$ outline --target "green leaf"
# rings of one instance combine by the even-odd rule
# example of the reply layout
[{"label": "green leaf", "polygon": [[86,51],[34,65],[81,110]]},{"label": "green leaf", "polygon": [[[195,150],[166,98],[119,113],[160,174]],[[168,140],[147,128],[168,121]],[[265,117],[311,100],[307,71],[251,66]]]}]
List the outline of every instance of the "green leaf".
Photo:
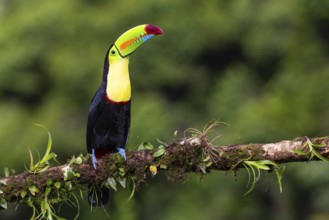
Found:
[{"label": "green leaf", "polygon": [[4,173],[5,177],[8,177],[9,175],[9,170],[6,166],[4,169]]},{"label": "green leaf", "polygon": [[70,169],[68,169],[67,173],[66,178],[63,179],[68,180],[72,180],[70,179],[74,178],[74,172]]},{"label": "green leaf", "polygon": [[[52,144],[52,138],[50,132],[43,126],[39,124],[34,124],[37,126],[42,128],[47,131],[48,137],[48,142],[46,147],[46,151],[42,159],[39,161],[34,165],[33,156],[33,155],[29,147],[28,148],[29,153],[30,157],[30,167],[29,172],[32,173],[39,173],[43,172],[49,168],[49,160],[53,159],[53,160],[57,161],[56,160],[57,155],[56,154],[52,152],[52,153],[50,152]],[[40,155],[39,156],[40,158]]]},{"label": "green leaf", "polygon": [[44,200],[42,200],[40,204],[41,212],[42,215],[45,216],[47,212],[48,209],[49,211],[49,207],[50,208],[48,203]]},{"label": "green leaf", "polygon": [[46,187],[45,194],[46,198],[48,196],[51,191],[51,187]]},{"label": "green leaf", "polygon": [[313,144],[312,142],[312,146],[315,148],[321,148],[326,147],[326,144]]},{"label": "green leaf", "polygon": [[210,167],[213,163],[214,162],[210,161],[206,164],[206,167]]},{"label": "green leaf", "polygon": [[153,153],[153,157],[159,157],[165,153],[165,150],[163,145],[160,145],[157,151]]},{"label": "green leaf", "polygon": [[83,162],[82,158],[80,156],[76,158],[74,162],[79,165],[80,164]]},{"label": "green leaf", "polygon": [[256,168],[263,170],[270,170],[270,167],[266,165],[259,163],[255,163]]},{"label": "green leaf", "polygon": [[117,191],[116,182],[116,181],[113,177],[109,177],[108,179],[107,177],[107,182],[112,189],[116,191]]},{"label": "green leaf", "polygon": [[61,182],[56,182],[54,185],[56,189],[60,189],[61,187]]},{"label": "green leaf", "polygon": [[156,137],[157,142],[161,145],[165,145],[165,143],[159,139],[157,138]]},{"label": "green leaf", "polygon": [[309,149],[311,153],[310,159],[314,158],[312,157],[315,156],[319,159],[325,162],[329,162],[329,159],[325,157],[324,157],[313,148],[316,147],[320,147],[318,146],[324,147],[320,144],[316,144],[318,145],[313,144],[307,137],[307,142]]},{"label": "green leaf", "polygon": [[29,189],[30,193],[34,196],[35,196],[35,194],[39,192],[38,188],[37,187],[33,185],[34,186],[30,186]]},{"label": "green leaf", "polygon": [[66,181],[65,184],[65,188],[68,190],[72,190],[73,187],[71,181]]},{"label": "green leaf", "polygon": [[207,174],[206,169],[206,164],[205,163],[201,163],[198,165],[201,171],[205,174]]},{"label": "green leaf", "polygon": [[325,162],[329,162],[329,159],[325,157],[324,157],[319,153],[315,150],[313,150],[312,153],[321,160]]},{"label": "green leaf", "polygon": [[262,160],[264,161],[260,161],[265,164],[272,165],[273,167],[274,172],[276,175],[278,183],[280,189],[280,193],[282,193],[282,180],[281,182],[283,174],[283,173],[285,169],[285,167],[284,166],[280,167],[279,165],[272,161],[268,160]]},{"label": "green leaf", "polygon": [[29,146],[27,146],[29,154],[30,160],[30,170],[29,170],[31,173],[34,169],[34,164],[33,155],[31,149],[30,150]]},{"label": "green leaf", "polygon": [[210,158],[211,160],[210,155],[209,155],[201,161],[206,162],[210,160]]},{"label": "green leaf", "polygon": [[279,167],[275,162],[268,160],[262,160],[257,162],[260,164],[265,165],[270,165],[276,168],[280,168]]},{"label": "green leaf", "polygon": [[246,186],[247,188],[251,182],[251,176],[250,169],[244,162],[243,165],[247,171],[248,175],[248,182]]},{"label": "green leaf", "polygon": [[282,179],[283,173],[285,169],[285,167],[283,166],[279,169],[275,169],[274,171],[277,177],[278,185],[279,185],[280,193],[282,193]]},{"label": "green leaf", "polygon": [[38,173],[40,173],[46,171],[50,166],[49,165],[45,166],[43,166],[39,165],[39,162],[36,166],[36,170],[34,170]]},{"label": "green leaf", "polygon": [[143,143],[139,145],[138,149],[139,151],[142,150],[153,150],[153,145],[149,142],[143,142]]},{"label": "green leaf", "polygon": [[127,201],[128,202],[132,199],[135,193],[136,188],[135,184],[133,184],[133,188],[131,193]]},{"label": "green leaf", "polygon": [[27,193],[24,189],[22,192],[21,190],[20,196],[21,194],[21,198],[25,198],[25,197]]},{"label": "green leaf", "polygon": [[119,171],[120,176],[124,176],[125,175],[125,171],[123,167],[121,167],[118,169]]},{"label": "green leaf", "polygon": [[0,201],[0,207],[4,208],[2,209],[7,209],[7,202],[3,197]]},{"label": "green leaf", "polygon": [[5,180],[0,180],[0,184],[6,186],[7,184]]},{"label": "green leaf", "polygon": [[[247,186],[247,188],[250,184],[250,187],[248,191],[244,194],[244,196],[250,193],[254,188],[256,184],[260,178],[260,174],[261,170],[269,170],[272,168],[274,172],[276,175],[278,183],[280,188],[280,192],[282,192],[282,176],[284,169],[284,167],[280,167],[279,165],[272,161],[268,160],[261,160],[259,161],[244,161],[244,164],[243,164],[246,169],[248,173],[249,179]],[[251,176],[253,177],[253,181],[251,183]]]},{"label": "green leaf", "polygon": [[[40,124],[35,124],[35,125],[40,127],[44,129],[46,132],[47,130],[48,137],[48,141],[45,154],[44,157],[47,157],[49,154],[51,149],[52,143],[52,138],[50,133],[46,127]],[[43,161],[43,160],[44,159],[40,160]]]},{"label": "green leaf", "polygon": [[245,161],[245,162],[254,167],[257,169],[266,170],[270,170],[270,166],[269,168],[266,164],[263,163],[265,162],[259,161]]},{"label": "green leaf", "polygon": [[292,150],[292,152],[298,155],[307,156],[308,153],[300,150]]},{"label": "green leaf", "polygon": [[[244,164],[243,164],[246,168],[248,172],[249,176],[249,180],[247,186],[248,187],[250,183],[252,185],[248,188],[250,189],[242,196],[245,196],[251,192],[254,188],[259,178],[259,175],[256,175],[256,173],[254,167],[250,164],[252,163],[246,163],[251,161],[244,161]],[[253,177],[253,181],[251,183],[251,176]],[[250,171],[251,169],[251,173]]]},{"label": "green leaf", "polygon": [[65,168],[64,175],[64,180],[70,180],[76,177],[80,177],[80,173],[75,173],[69,166],[66,170]]},{"label": "green leaf", "polygon": [[118,181],[123,188],[126,188],[126,178],[119,178]]},{"label": "green leaf", "polygon": [[144,146],[145,150],[153,150],[153,145],[149,142],[147,142]]},{"label": "green leaf", "polygon": [[46,182],[46,185],[49,186],[51,185],[53,181],[50,179],[49,178]]}]

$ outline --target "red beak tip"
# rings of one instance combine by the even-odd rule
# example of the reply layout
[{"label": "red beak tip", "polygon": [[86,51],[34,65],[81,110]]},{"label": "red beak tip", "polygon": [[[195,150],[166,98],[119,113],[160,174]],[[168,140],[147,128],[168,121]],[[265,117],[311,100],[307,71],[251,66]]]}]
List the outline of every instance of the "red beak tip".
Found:
[{"label": "red beak tip", "polygon": [[148,33],[146,34],[150,34],[159,35],[164,34],[163,30],[160,28],[156,26],[149,24],[147,26],[146,24],[145,31]]}]

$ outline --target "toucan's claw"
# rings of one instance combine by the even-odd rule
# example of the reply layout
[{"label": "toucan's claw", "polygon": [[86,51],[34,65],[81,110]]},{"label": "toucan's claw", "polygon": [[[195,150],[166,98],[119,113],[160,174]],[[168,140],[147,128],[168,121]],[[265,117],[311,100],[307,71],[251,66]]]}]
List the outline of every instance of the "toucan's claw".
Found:
[{"label": "toucan's claw", "polygon": [[125,160],[126,160],[126,156],[124,148],[117,148],[118,152],[124,159]]},{"label": "toucan's claw", "polygon": [[92,149],[92,163],[95,170],[97,169],[97,159],[95,155],[95,149]]}]

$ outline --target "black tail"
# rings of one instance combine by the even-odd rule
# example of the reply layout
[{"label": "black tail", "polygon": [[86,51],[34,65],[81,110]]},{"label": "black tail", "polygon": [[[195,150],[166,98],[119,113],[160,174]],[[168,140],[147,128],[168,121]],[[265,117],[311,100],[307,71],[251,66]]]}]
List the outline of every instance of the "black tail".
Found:
[{"label": "black tail", "polygon": [[88,202],[92,207],[96,207],[103,206],[108,203],[109,199],[109,189],[107,188],[101,188],[100,186],[96,185],[89,185],[88,188]]}]

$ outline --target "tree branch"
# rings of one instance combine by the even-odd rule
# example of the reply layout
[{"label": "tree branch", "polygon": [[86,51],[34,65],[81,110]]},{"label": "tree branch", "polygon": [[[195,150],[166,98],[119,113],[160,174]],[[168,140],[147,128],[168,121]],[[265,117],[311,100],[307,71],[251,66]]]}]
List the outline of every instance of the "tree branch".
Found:
[{"label": "tree branch", "polygon": [[0,181],[0,199],[9,202],[24,202],[30,205],[46,198],[55,197],[64,192],[66,193],[71,192],[73,187],[90,184],[104,184],[109,177],[120,182],[124,186],[125,182],[131,180],[136,185],[146,178],[147,174],[155,175],[157,171],[163,171],[168,172],[169,179],[176,181],[183,179],[187,173],[194,172],[202,175],[214,170],[220,170],[227,171],[234,170],[244,167],[243,161],[252,161],[269,160],[275,163],[297,162],[315,160],[326,160],[329,156],[329,137],[319,137],[310,139],[306,137],[297,138],[293,140],[286,140],[275,143],[259,144],[238,144],[226,146],[214,146],[209,142],[206,134],[201,134],[197,136],[174,141],[168,145],[155,148],[149,144],[145,144],[140,150],[127,152],[127,161],[125,161],[117,154],[108,155],[98,161],[98,168],[96,171],[91,164],[90,158],[81,156],[72,159],[67,164],[51,167],[39,173],[24,172],[19,174],[1,178]]}]

